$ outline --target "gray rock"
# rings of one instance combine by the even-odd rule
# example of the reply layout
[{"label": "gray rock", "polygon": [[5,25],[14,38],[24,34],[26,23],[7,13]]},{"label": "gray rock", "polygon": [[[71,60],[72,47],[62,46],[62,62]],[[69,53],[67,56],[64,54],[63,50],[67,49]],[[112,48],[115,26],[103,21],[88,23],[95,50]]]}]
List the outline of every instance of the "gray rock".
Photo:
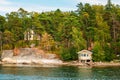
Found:
[{"label": "gray rock", "polygon": [[50,63],[61,63],[62,62],[59,58],[58,59],[56,54],[49,54],[51,53],[47,54],[45,52],[38,50],[40,49],[34,48],[22,48],[18,50],[20,51],[19,55],[15,56],[13,56],[14,52],[13,54],[13,50],[4,50],[2,54],[2,58],[1,56],[2,60],[2,62],[9,63],[16,63],[20,64],[24,63],[28,64],[35,63],[41,64],[48,63],[52,64]]}]

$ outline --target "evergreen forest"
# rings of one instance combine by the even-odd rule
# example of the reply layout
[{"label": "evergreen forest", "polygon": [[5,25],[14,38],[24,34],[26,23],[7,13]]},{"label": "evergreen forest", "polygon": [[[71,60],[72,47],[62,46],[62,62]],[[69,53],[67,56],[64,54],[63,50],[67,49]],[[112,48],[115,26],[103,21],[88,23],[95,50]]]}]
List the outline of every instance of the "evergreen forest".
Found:
[{"label": "evergreen forest", "polygon": [[[0,45],[1,51],[4,50],[8,50],[16,48],[24,48],[29,47],[32,45],[45,51],[48,52],[59,55],[60,56],[62,60],[66,61],[73,60],[77,60],[78,57],[77,52],[81,50],[85,49],[89,50],[93,52],[93,60],[96,61],[111,61],[116,59],[120,59],[120,9],[120,5],[118,5],[112,4],[110,0],[108,0],[108,2],[104,5],[92,5],[88,3],[82,4],[84,3],[80,3],[76,4],[77,10],[73,11],[68,11],[64,12],[59,9],[55,10],[56,11],[42,12],[41,13],[35,12],[29,12],[21,8],[18,11],[14,12],[7,13],[6,16],[4,16],[0,15]],[[25,31],[29,30],[32,29],[35,33],[36,34],[40,36],[40,40],[24,40],[24,35]]]}]

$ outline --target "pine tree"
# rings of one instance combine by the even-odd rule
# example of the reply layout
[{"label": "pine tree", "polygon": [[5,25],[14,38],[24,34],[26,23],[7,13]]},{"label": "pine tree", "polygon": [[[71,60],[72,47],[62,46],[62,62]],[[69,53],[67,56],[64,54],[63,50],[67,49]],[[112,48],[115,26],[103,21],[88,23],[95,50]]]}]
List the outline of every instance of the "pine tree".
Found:
[{"label": "pine tree", "polygon": [[106,5],[106,10],[110,11],[112,7],[112,5],[111,0],[108,0],[107,4]]}]

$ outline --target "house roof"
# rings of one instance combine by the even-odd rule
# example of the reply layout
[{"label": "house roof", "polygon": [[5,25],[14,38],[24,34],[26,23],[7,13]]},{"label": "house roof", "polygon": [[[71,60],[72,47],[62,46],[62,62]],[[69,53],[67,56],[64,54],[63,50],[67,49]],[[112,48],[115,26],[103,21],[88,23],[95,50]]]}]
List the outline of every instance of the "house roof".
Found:
[{"label": "house roof", "polygon": [[29,34],[27,33],[34,34],[35,33],[33,29],[27,28],[24,32],[24,34]]},{"label": "house roof", "polygon": [[88,50],[82,50],[78,52],[78,54],[85,53],[92,54],[92,52]]}]

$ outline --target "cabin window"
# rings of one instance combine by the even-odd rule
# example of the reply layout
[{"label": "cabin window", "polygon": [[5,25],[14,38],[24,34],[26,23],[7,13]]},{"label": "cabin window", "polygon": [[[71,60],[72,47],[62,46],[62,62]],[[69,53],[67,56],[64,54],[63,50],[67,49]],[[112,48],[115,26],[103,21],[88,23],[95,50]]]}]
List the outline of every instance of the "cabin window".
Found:
[{"label": "cabin window", "polygon": [[88,57],[88,54],[80,54],[80,56],[84,57]]},{"label": "cabin window", "polygon": [[88,54],[86,54],[86,57],[88,57]]},{"label": "cabin window", "polygon": [[82,56],[83,56],[83,54],[79,55]]},{"label": "cabin window", "polygon": [[79,56],[85,57],[86,55],[87,54],[82,54]]},{"label": "cabin window", "polygon": [[31,38],[31,35],[29,35],[29,38]]}]

